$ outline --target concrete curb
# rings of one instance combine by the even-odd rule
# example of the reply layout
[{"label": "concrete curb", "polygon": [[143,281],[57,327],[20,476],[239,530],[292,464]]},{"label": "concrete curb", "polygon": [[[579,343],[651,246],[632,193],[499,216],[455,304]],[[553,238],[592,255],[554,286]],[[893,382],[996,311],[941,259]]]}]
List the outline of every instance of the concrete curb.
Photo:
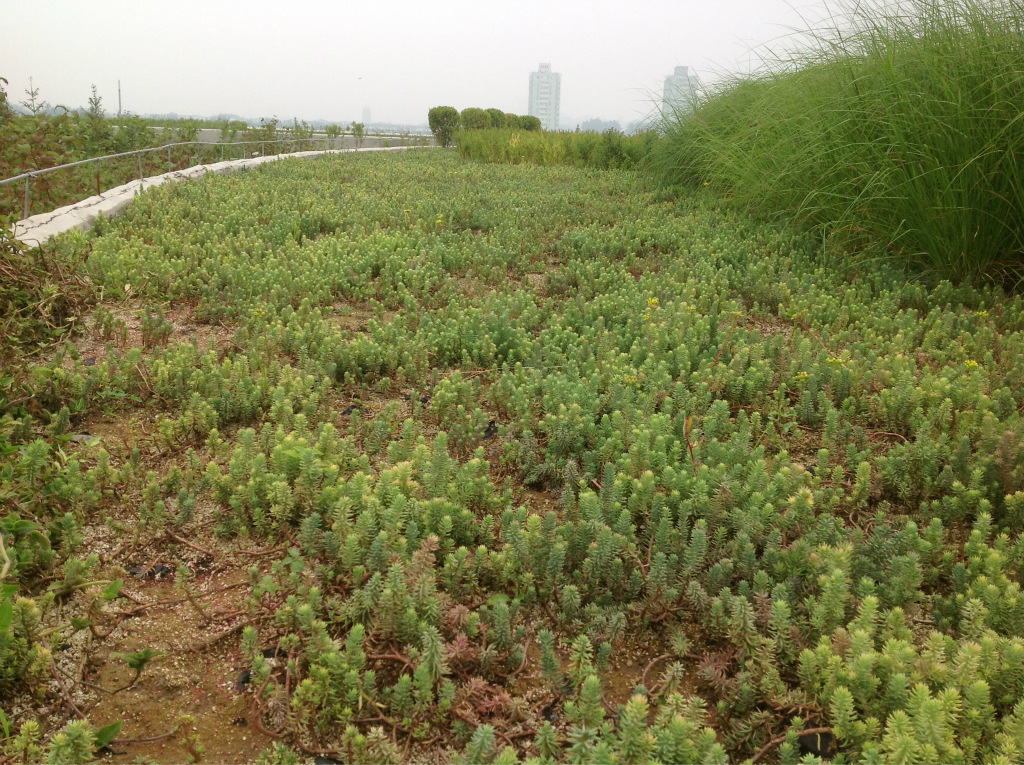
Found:
[{"label": "concrete curb", "polygon": [[100,213],[108,217],[116,214],[133,201],[137,194],[167,182],[185,180],[200,177],[207,173],[224,174],[235,172],[282,159],[315,157],[324,155],[349,154],[354,152],[399,151],[431,147],[374,147],[366,148],[295,152],[288,154],[263,156],[196,166],[134,181],[111,189],[76,203],[18,221],[14,227],[14,236],[24,244],[34,247],[40,246],[56,235],[75,229],[84,231],[90,229]]}]

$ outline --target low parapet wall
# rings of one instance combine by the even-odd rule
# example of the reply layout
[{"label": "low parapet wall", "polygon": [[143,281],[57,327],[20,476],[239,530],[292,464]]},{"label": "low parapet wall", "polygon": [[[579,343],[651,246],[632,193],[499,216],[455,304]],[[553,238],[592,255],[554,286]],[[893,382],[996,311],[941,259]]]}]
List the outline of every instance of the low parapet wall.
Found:
[{"label": "low parapet wall", "polygon": [[153,188],[167,182],[185,180],[203,176],[207,173],[225,174],[284,159],[302,158],[376,151],[402,151],[420,147],[365,147],[358,149],[296,152],[287,154],[262,156],[195,166],[133,181],[67,206],[45,213],[35,215],[17,222],[14,227],[15,238],[30,246],[41,246],[52,237],[70,230],[89,230],[100,213],[108,217],[116,214],[133,201],[136,195],[145,189]]}]

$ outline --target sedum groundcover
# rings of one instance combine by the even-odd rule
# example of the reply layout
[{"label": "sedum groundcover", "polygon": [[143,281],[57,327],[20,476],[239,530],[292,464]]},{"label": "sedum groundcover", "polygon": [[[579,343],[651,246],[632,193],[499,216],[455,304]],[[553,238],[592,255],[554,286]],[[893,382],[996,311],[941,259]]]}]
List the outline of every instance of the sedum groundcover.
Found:
[{"label": "sedum groundcover", "polygon": [[[249,724],[280,740],[262,755],[267,762],[293,762],[315,752],[346,762],[1019,762],[1024,757],[1024,303],[993,290],[940,285],[932,290],[885,272],[849,274],[833,267],[818,241],[753,221],[702,196],[675,199],[628,172],[470,164],[445,151],[287,161],[234,177],[209,177],[144,193],[122,217],[66,239],[63,250],[89,251],[82,267],[102,297],[86,327],[103,352],[83,359],[73,338],[49,362],[30,361],[35,406],[14,407],[0,420],[1,523],[13,562],[0,612],[0,692],[35,692],[8,735],[7,754],[15,762],[38,757],[60,722],[42,715],[53,694],[50,645],[89,626],[60,616],[61,598],[129,578],[130,554],[139,544],[175,552],[174,538],[271,552],[245,561],[244,616],[216,648],[240,649]],[[143,412],[156,424],[121,441],[72,437],[77,426],[101,412],[129,421]],[[48,749],[51,761],[92,756],[93,733],[84,721],[56,734]],[[175,307],[228,334],[229,342],[173,340]],[[136,546],[104,558],[90,554],[88,538],[106,523]],[[90,601],[94,621],[122,622],[110,584]],[[187,597],[203,576],[178,558],[172,577]],[[180,610],[182,622],[203,626],[203,607]],[[138,312],[138,343],[128,331],[124,307]]]}]

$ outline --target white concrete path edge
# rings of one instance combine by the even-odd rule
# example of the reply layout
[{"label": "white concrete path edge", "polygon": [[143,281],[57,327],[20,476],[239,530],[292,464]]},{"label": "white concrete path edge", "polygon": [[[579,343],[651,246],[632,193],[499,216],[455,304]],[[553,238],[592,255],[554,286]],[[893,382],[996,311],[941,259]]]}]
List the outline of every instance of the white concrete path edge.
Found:
[{"label": "white concrete path edge", "polygon": [[218,174],[230,173],[282,159],[312,157],[337,154],[349,154],[353,152],[396,151],[430,147],[399,147],[377,148],[367,148],[296,152],[288,154],[262,156],[246,159],[224,161],[207,165],[200,165],[134,181],[111,189],[76,203],[24,219],[15,224],[14,233],[16,238],[27,245],[34,247],[41,246],[52,237],[73,229],[88,230],[101,212],[108,217],[118,213],[142,191],[171,181],[186,180],[203,176],[208,172]]}]

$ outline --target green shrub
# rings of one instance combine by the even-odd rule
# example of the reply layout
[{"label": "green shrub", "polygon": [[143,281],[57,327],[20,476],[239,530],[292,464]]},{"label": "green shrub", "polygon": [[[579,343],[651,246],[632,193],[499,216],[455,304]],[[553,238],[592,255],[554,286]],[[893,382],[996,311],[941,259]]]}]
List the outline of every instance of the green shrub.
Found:
[{"label": "green shrub", "polygon": [[428,115],[428,121],[430,129],[440,146],[445,147],[450,145],[454,133],[460,125],[460,114],[454,107],[444,106],[430,108]]},{"label": "green shrub", "polygon": [[529,131],[540,131],[542,128],[540,119],[538,117],[530,115],[522,115],[518,117],[518,122],[517,127],[522,130]]},{"label": "green shrub", "polygon": [[490,119],[490,123],[489,127],[496,128],[504,128],[506,125],[506,113],[500,109],[494,108],[489,108],[485,110]]},{"label": "green shrub", "polygon": [[460,114],[460,125],[463,130],[478,130],[488,128],[492,126],[491,117],[485,110],[474,107],[470,107],[463,110]]}]

